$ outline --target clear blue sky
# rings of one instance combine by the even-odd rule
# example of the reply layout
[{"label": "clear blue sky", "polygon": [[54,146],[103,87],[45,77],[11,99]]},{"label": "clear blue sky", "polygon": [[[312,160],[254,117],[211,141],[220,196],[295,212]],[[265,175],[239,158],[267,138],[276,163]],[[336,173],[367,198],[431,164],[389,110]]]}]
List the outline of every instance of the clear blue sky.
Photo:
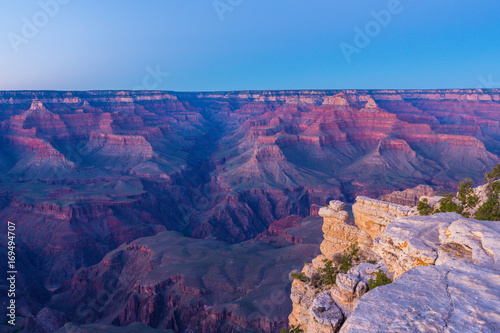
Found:
[{"label": "clear blue sky", "polygon": [[[165,90],[188,91],[287,89],[474,88],[483,85],[500,86],[500,0],[401,0],[398,7],[395,0],[221,0],[217,11],[212,0],[150,0],[144,1],[68,0],[50,17],[38,1],[2,1],[0,8],[0,90],[70,90],[133,89],[141,86]],[[369,45],[355,44],[356,26],[365,31],[367,24],[372,30]],[[381,26],[370,12],[393,9],[390,21]],[[348,64],[340,44],[358,48],[352,55]],[[148,71],[158,68],[170,75],[148,76]],[[25,27],[35,23],[40,27],[34,32]],[[44,3],[64,0],[40,0]]]}]

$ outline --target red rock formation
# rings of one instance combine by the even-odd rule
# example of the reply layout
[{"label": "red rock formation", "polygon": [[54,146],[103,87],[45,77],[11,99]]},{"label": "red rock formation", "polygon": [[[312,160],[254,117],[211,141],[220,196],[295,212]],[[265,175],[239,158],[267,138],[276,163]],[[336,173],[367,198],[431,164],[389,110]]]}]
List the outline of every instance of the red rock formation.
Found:
[{"label": "red rock formation", "polygon": [[420,196],[426,196],[431,197],[435,195],[435,192],[433,188],[427,185],[418,185],[416,187],[402,191],[395,191],[389,194],[383,196],[379,199],[381,200],[401,205],[410,206],[415,206],[418,204]]},{"label": "red rock formation", "polygon": [[[124,242],[165,229],[181,231],[190,236],[223,240],[233,243],[250,240],[276,227],[275,223],[291,215],[307,216],[332,199],[352,201],[356,195],[379,196],[425,183],[451,192],[464,177],[482,180],[483,168],[489,169],[500,160],[500,90],[405,91],[401,90],[348,91],[285,91],[206,93],[123,92],[0,92],[0,184],[8,199],[0,200],[1,221],[14,220],[22,224],[19,240],[23,245],[21,252],[31,265],[25,272],[38,272],[37,279],[49,284],[58,284],[69,278],[78,268],[95,263],[108,251]],[[43,291],[38,300],[28,303],[33,316],[45,305],[48,291]],[[213,326],[223,315],[219,312],[209,321]],[[240,319],[233,310],[231,320],[236,326]],[[130,302],[130,309],[140,303]]]},{"label": "red rock formation", "polygon": [[[284,250],[261,242],[233,245],[218,241],[189,239],[174,232],[165,232],[152,237],[141,238],[110,253],[98,264],[78,271],[72,279],[56,290],[48,307],[66,313],[77,323],[84,324],[96,321],[122,326],[138,321],[155,328],[171,328],[177,331],[192,331],[201,332],[230,331],[234,326],[253,331],[278,331],[286,325],[286,318],[291,308],[291,302],[287,296],[287,291],[291,282],[288,278],[288,270],[300,266],[305,258],[312,259],[318,252],[318,245],[310,243],[302,230],[296,234],[298,245],[288,246],[286,258],[282,257]],[[309,234],[313,228],[315,236],[320,236],[321,221],[317,218],[314,225],[308,224]],[[283,222],[282,227],[288,228],[301,222],[294,218],[294,222]]]}]

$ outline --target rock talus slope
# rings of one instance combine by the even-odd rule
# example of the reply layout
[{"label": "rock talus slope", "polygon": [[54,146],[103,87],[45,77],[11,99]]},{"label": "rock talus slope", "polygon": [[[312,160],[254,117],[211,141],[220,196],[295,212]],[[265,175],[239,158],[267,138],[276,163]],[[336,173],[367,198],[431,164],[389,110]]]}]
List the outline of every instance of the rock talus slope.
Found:
[{"label": "rock talus slope", "polygon": [[[67,322],[71,322],[84,332],[91,329],[93,323],[124,327],[138,322],[157,329],[171,329],[177,332],[279,332],[287,323],[287,317],[293,307],[288,296],[291,282],[288,277],[289,271],[301,266],[304,260],[312,260],[319,252],[319,241],[321,237],[321,222],[319,218],[308,218],[292,217],[283,221],[276,222],[272,232],[266,233],[258,240],[237,244],[230,244],[221,241],[187,238],[176,232],[163,232],[151,237],[140,238],[109,253],[97,264],[77,271],[73,278],[54,291],[51,299],[35,318],[27,317],[21,323],[42,331],[48,327],[45,323],[49,320],[53,328],[57,329]],[[61,332],[74,327],[68,324],[61,328]]]}]

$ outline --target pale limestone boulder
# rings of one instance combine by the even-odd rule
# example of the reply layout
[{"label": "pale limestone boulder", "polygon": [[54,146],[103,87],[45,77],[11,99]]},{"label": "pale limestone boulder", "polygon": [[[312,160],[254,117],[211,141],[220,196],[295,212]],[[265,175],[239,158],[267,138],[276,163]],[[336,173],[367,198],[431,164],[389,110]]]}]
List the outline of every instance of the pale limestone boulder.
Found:
[{"label": "pale limestone boulder", "polygon": [[480,266],[486,266],[495,268],[500,267],[500,222],[482,221],[464,218],[460,215],[453,213],[441,213],[428,216],[408,217],[395,220],[385,230],[380,238],[376,239],[372,247],[373,251],[383,258],[392,273],[397,276],[417,266],[439,265],[456,260],[461,260],[473,263]]},{"label": "pale limestone boulder", "polygon": [[297,326],[300,325],[301,329],[307,332],[309,323],[311,319],[310,311],[313,301],[317,295],[317,291],[313,288],[307,283],[302,282],[298,280],[294,280],[292,284],[291,293],[291,299],[293,303],[293,308],[292,312],[289,317],[289,324]]},{"label": "pale limestone boulder", "polygon": [[421,266],[434,265],[438,257],[440,242],[440,234],[445,232],[452,222],[463,219],[463,216],[453,213],[443,213],[429,216],[420,216],[400,218],[392,222],[383,232],[380,238],[375,240],[372,249],[376,254],[383,258],[392,273],[397,276],[417,266]]},{"label": "pale limestone boulder", "polygon": [[355,291],[355,298],[358,299],[368,291],[369,287],[365,282],[361,281],[357,284]]},{"label": "pale limestone boulder", "polygon": [[344,317],[341,311],[331,297],[328,291],[325,291],[313,300],[310,310],[310,316],[312,319],[309,323],[307,332],[313,333],[326,332],[324,333],[336,332],[341,326],[344,320]]},{"label": "pale limestone boulder", "polygon": [[379,332],[452,332],[463,333],[474,332],[489,333],[500,332],[500,279],[498,271],[487,267],[482,267],[459,260],[455,260],[446,264],[437,266],[417,267],[405,273],[396,279],[392,284],[380,287],[366,294],[360,299],[357,307],[348,318],[342,327],[340,333]]},{"label": "pale limestone boulder", "polygon": [[[440,240],[443,246],[451,244],[460,244],[465,250],[464,252],[470,252],[470,260],[475,264],[481,266],[486,266],[500,269],[500,222],[492,221],[481,221],[463,218],[452,223],[444,232],[440,233]],[[454,259],[460,258],[457,254]],[[441,254],[445,257],[445,252]],[[441,262],[446,261],[442,258]]]},{"label": "pale limestone boulder", "polygon": [[390,279],[392,276],[384,262],[382,260],[376,264],[366,263],[362,263],[352,268],[345,274],[337,274],[336,283],[330,290],[331,295],[337,306],[341,309],[345,316],[348,316],[353,310],[357,306],[359,298],[367,292],[368,292],[369,279],[375,279],[378,271],[383,270]]},{"label": "pale limestone boulder", "polygon": [[344,222],[346,221],[348,217],[348,213],[345,211],[335,211],[332,209],[328,207],[323,207],[318,211],[319,216],[320,216],[324,218],[330,218],[338,220]]},{"label": "pale limestone boulder", "polygon": [[343,211],[345,207],[345,203],[341,201],[337,200],[331,200],[329,203],[329,207],[335,211]]},{"label": "pale limestone boulder", "polygon": [[361,278],[357,275],[344,274],[340,273],[339,275],[338,273],[336,280],[336,284],[339,288],[341,291],[346,292],[352,294],[354,294],[357,285]]}]

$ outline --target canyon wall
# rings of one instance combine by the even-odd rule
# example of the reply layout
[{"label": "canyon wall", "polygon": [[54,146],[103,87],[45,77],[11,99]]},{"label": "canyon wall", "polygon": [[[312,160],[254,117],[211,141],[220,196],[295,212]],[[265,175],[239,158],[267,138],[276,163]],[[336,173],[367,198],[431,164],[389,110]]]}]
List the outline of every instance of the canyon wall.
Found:
[{"label": "canyon wall", "polygon": [[[500,151],[500,90],[378,90],[205,92],[201,93],[112,91],[70,92],[25,91],[0,93],[0,228],[5,232],[6,220],[17,223],[19,256],[23,258],[23,277],[19,278],[23,316],[34,318],[47,305],[56,289],[74,278],[77,270],[99,264],[106,254],[123,244],[166,231],[177,231],[188,237],[217,240],[234,244],[270,237],[279,244],[289,242],[290,237],[273,238],[280,226],[275,223],[294,215],[304,218],[333,199],[351,203],[359,196],[377,197],[423,184],[445,191],[453,191],[464,176],[480,182],[483,168],[489,169],[498,163]],[[324,244],[346,246],[358,232],[346,220],[344,230],[337,230],[337,216],[324,226],[330,230]],[[373,236],[381,232],[385,222],[381,221],[363,232]],[[398,200],[407,200],[411,195],[402,194]],[[335,238],[340,232],[350,237]]]}]

